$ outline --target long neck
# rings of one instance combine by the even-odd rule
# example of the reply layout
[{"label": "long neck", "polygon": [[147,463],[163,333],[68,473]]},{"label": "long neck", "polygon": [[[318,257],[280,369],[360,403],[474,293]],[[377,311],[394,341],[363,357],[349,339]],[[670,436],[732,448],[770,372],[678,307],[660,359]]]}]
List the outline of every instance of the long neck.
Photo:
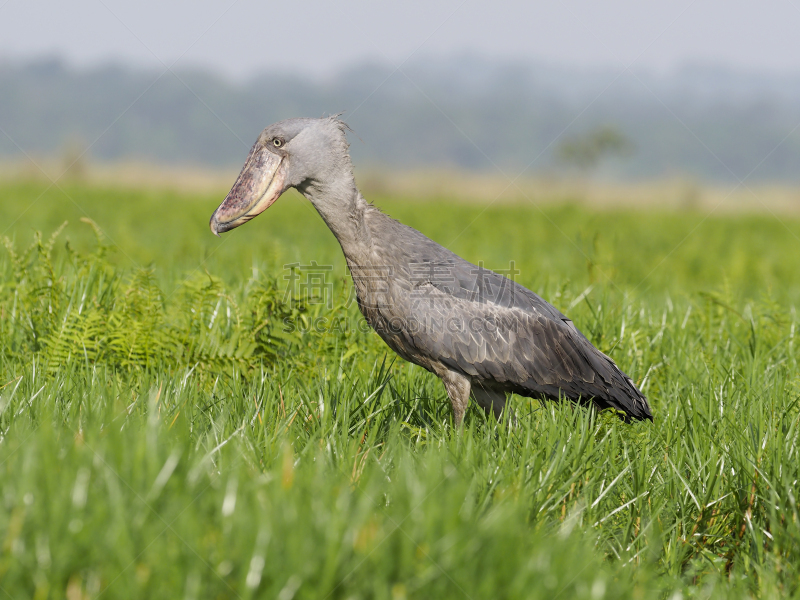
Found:
[{"label": "long neck", "polygon": [[372,208],[359,191],[353,178],[352,167],[345,166],[341,170],[337,170],[334,176],[310,182],[301,192],[310,200],[339,242],[347,259],[358,262],[362,260],[371,242],[370,234],[366,224],[366,215]]}]

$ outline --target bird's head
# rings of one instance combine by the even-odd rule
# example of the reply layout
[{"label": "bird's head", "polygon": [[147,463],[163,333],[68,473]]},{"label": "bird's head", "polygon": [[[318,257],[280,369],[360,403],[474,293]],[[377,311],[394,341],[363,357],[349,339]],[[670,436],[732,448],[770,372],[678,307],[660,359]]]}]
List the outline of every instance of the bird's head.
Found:
[{"label": "bird's head", "polygon": [[307,118],[290,119],[278,122],[264,129],[253,146],[239,175],[227,196],[210,218],[210,228],[215,235],[238,227],[269,208],[286,190],[293,187],[305,194],[311,188],[317,187],[335,178],[342,172],[352,173],[346,137],[347,125],[336,117],[328,117],[319,119]]}]

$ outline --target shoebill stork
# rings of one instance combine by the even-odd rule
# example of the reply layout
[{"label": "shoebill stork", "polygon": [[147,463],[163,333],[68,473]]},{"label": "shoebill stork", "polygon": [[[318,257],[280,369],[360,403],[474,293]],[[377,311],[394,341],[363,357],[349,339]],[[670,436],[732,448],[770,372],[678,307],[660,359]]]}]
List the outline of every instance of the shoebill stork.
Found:
[{"label": "shoebill stork", "polygon": [[232,230],[267,210],[287,189],[294,187],[311,202],[339,242],[355,285],[359,308],[369,324],[395,353],[440,377],[452,404],[455,424],[460,425],[471,396],[488,413],[500,417],[509,393],[544,399],[562,399],[616,409],[625,421],[653,419],[647,400],[615,362],[592,345],[571,320],[533,292],[507,278],[469,262],[410,227],[391,218],[365,200],[356,186],[346,136],[347,126],[336,117],[316,119],[304,118],[284,120],[267,127],[259,136],[229,194],[210,218],[210,229],[215,234]]}]

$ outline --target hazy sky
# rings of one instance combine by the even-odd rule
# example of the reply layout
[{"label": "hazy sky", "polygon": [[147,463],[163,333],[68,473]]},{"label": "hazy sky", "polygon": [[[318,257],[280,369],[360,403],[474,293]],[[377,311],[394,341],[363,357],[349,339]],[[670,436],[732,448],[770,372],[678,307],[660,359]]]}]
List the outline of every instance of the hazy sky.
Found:
[{"label": "hazy sky", "polygon": [[351,62],[368,59],[398,64],[410,57],[451,56],[466,52],[484,56],[584,65],[635,65],[647,68],[668,69],[689,61],[711,62],[757,69],[800,70],[800,0],[561,0],[531,1],[443,0],[363,1],[359,0],[258,2],[254,0],[27,0],[0,0],[0,59],[58,55],[80,65],[120,60],[141,65],[206,65],[236,77],[264,69],[277,68],[324,74]]}]

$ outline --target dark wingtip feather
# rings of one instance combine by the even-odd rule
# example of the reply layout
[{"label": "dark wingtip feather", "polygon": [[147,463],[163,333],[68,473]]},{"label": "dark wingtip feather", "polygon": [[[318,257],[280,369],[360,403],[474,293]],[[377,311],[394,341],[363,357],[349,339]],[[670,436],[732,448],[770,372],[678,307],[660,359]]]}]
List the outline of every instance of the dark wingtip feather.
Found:
[{"label": "dark wingtip feather", "polygon": [[622,389],[613,390],[618,393],[614,395],[619,404],[619,409],[623,411],[630,419],[641,421],[646,420],[653,422],[653,416],[648,402],[646,398],[638,389],[626,375]]},{"label": "dark wingtip feather", "polygon": [[626,423],[634,421],[654,420],[647,398],[642,394],[631,379],[624,373],[609,359],[615,372],[612,378],[610,387],[601,394],[596,395],[592,398],[594,402],[601,410],[609,408],[615,410]]}]

